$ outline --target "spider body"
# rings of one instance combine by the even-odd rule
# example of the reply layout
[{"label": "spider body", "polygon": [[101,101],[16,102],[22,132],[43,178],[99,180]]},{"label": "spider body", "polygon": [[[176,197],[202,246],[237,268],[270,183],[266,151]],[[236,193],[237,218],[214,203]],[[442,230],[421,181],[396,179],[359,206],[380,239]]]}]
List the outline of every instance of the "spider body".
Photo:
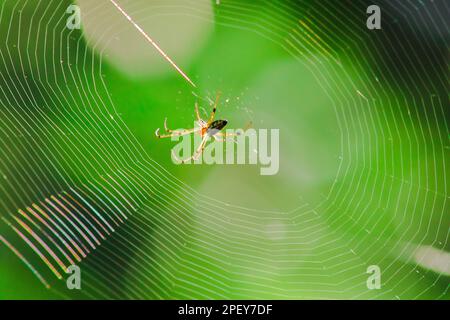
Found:
[{"label": "spider body", "polygon": [[202,129],[202,136],[204,135],[213,136],[220,132],[227,124],[229,122],[226,120],[215,120],[208,126]]},{"label": "spider body", "polygon": [[201,135],[202,141],[200,145],[192,156],[184,160],[180,160],[172,153],[174,157],[182,163],[185,163],[193,159],[194,161],[198,159],[202,153],[205,147],[207,141],[210,137],[214,137],[215,140],[222,142],[226,140],[226,137],[230,137],[239,135],[241,133],[227,133],[219,132],[227,125],[228,121],[226,120],[214,120],[216,109],[220,95],[218,94],[212,111],[208,121],[201,119],[199,112],[197,102],[195,105],[195,111],[197,123],[200,127],[191,129],[181,130],[174,130],[168,129],[167,124],[167,117],[164,122],[164,127],[167,134],[160,135],[159,133],[160,129],[158,128],[155,133],[158,138],[163,138],[177,136],[182,136],[187,135],[193,133],[197,133]]}]

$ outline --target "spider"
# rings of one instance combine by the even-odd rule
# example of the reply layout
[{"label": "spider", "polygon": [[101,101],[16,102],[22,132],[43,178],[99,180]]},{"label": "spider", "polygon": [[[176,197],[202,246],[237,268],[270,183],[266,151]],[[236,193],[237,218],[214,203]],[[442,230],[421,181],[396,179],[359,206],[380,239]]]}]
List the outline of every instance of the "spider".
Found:
[{"label": "spider", "polygon": [[[160,128],[156,129],[155,134],[158,138],[164,138],[176,136],[184,136],[193,133],[197,133],[201,135],[202,139],[201,143],[193,155],[186,159],[181,160],[172,152],[173,157],[179,162],[185,163],[191,160],[196,161],[204,151],[207,142],[210,137],[212,137],[217,141],[223,142],[228,137],[239,136],[242,132],[232,133],[219,132],[227,125],[228,120],[214,120],[220,95],[218,92],[211,114],[207,122],[200,117],[197,101],[195,104],[195,110],[196,120],[199,127],[185,130],[172,130],[167,127],[167,116],[164,121],[164,127],[167,134],[159,135]],[[242,131],[246,131],[251,125],[251,123]]]}]

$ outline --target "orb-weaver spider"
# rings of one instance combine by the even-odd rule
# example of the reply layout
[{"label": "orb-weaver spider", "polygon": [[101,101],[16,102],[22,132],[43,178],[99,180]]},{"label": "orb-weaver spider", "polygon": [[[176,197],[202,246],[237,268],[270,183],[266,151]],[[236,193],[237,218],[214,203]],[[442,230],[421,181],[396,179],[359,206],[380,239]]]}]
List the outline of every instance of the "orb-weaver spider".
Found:
[{"label": "orb-weaver spider", "polygon": [[[181,160],[172,152],[173,157],[180,163],[185,163],[191,160],[197,161],[204,150],[207,142],[210,137],[214,137],[215,140],[221,142],[225,141],[227,137],[239,136],[242,132],[230,133],[219,132],[227,125],[228,120],[214,120],[220,96],[220,93],[218,93],[211,113],[208,121],[203,120],[200,116],[199,110],[197,101],[195,104],[195,110],[196,120],[199,127],[185,130],[172,130],[167,127],[167,116],[164,121],[164,128],[167,134],[159,135],[160,128],[156,129],[155,134],[158,138],[164,138],[176,136],[184,136],[193,133],[197,133],[201,135],[202,139],[201,143],[193,155],[186,159]],[[250,122],[243,131],[247,130],[251,126],[251,122]]]}]

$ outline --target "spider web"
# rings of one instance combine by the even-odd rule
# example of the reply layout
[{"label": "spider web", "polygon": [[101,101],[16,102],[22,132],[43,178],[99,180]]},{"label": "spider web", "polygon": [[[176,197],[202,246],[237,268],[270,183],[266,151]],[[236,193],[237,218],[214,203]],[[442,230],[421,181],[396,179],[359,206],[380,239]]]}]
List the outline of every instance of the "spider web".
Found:
[{"label": "spider web", "polygon": [[[448,298],[448,269],[436,271],[417,256],[417,249],[436,248],[443,255],[449,251],[449,226],[447,181],[448,147],[448,68],[440,49],[449,36],[444,14],[449,8],[446,2],[388,1],[381,4],[386,31],[374,34],[365,29],[365,9],[369,4],[363,1],[347,3],[269,2],[251,4],[238,1],[221,1],[216,8],[216,25],[240,32],[248,32],[273,44],[313,75],[331,104],[329,109],[336,121],[340,152],[336,159],[335,178],[319,201],[300,200],[297,205],[287,210],[261,210],[214,198],[185,183],[144,148],[116,109],[113,95],[104,76],[106,63],[103,51],[96,52],[96,45],[87,46],[80,32],[65,28],[67,1],[3,1],[0,8],[0,28],[3,40],[0,46],[0,175],[0,233],[2,262],[16,260],[33,275],[32,288],[47,287],[55,297],[163,299],[296,298],[407,299]],[[82,268],[82,291],[75,292],[65,289],[66,267],[76,263]],[[382,271],[382,290],[367,290],[368,265],[379,265]],[[135,1],[129,15],[152,18],[152,9],[143,1]],[[186,1],[191,15],[201,17],[205,6],[195,1]],[[98,10],[111,7],[109,1],[98,2]],[[120,34],[120,30],[112,22],[111,29]],[[166,5],[176,14],[177,6]],[[412,29],[417,42],[410,41]]]}]

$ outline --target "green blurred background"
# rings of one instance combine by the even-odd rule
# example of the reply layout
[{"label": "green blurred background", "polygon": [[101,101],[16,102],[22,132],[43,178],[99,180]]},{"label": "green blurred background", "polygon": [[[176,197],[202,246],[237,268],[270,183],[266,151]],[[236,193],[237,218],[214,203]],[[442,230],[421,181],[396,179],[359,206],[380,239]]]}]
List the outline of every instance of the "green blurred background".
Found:
[{"label": "green blurred background", "polygon": [[[54,299],[65,298],[156,298],[417,299],[449,299],[449,273],[448,146],[448,24],[442,12],[449,8],[445,1],[382,1],[382,30],[366,29],[368,1],[118,1],[143,29],[151,35],[198,85],[193,89],[154,49],[108,1],[81,0],[74,3],[81,8],[82,30],[66,28],[68,1],[0,1],[0,59],[1,161],[0,216],[10,222],[18,210],[75,186],[95,190],[106,176],[128,171],[136,180],[118,182],[137,205],[135,212],[107,240],[79,264],[82,270],[82,291],[68,291],[63,280],[58,280],[3,219],[0,234],[18,249],[52,285],[47,290],[14,253],[3,244],[0,251],[0,298]],[[194,104],[197,100],[207,113],[217,90],[223,93],[216,117],[228,119],[230,128],[241,128],[251,120],[256,128],[280,129],[280,170],[276,176],[262,176],[255,165],[174,165],[170,158],[173,141],[155,139],[154,132],[167,117],[171,128],[192,127],[194,119]],[[378,265],[382,272],[382,289],[369,291],[366,284],[369,265]]]}]

